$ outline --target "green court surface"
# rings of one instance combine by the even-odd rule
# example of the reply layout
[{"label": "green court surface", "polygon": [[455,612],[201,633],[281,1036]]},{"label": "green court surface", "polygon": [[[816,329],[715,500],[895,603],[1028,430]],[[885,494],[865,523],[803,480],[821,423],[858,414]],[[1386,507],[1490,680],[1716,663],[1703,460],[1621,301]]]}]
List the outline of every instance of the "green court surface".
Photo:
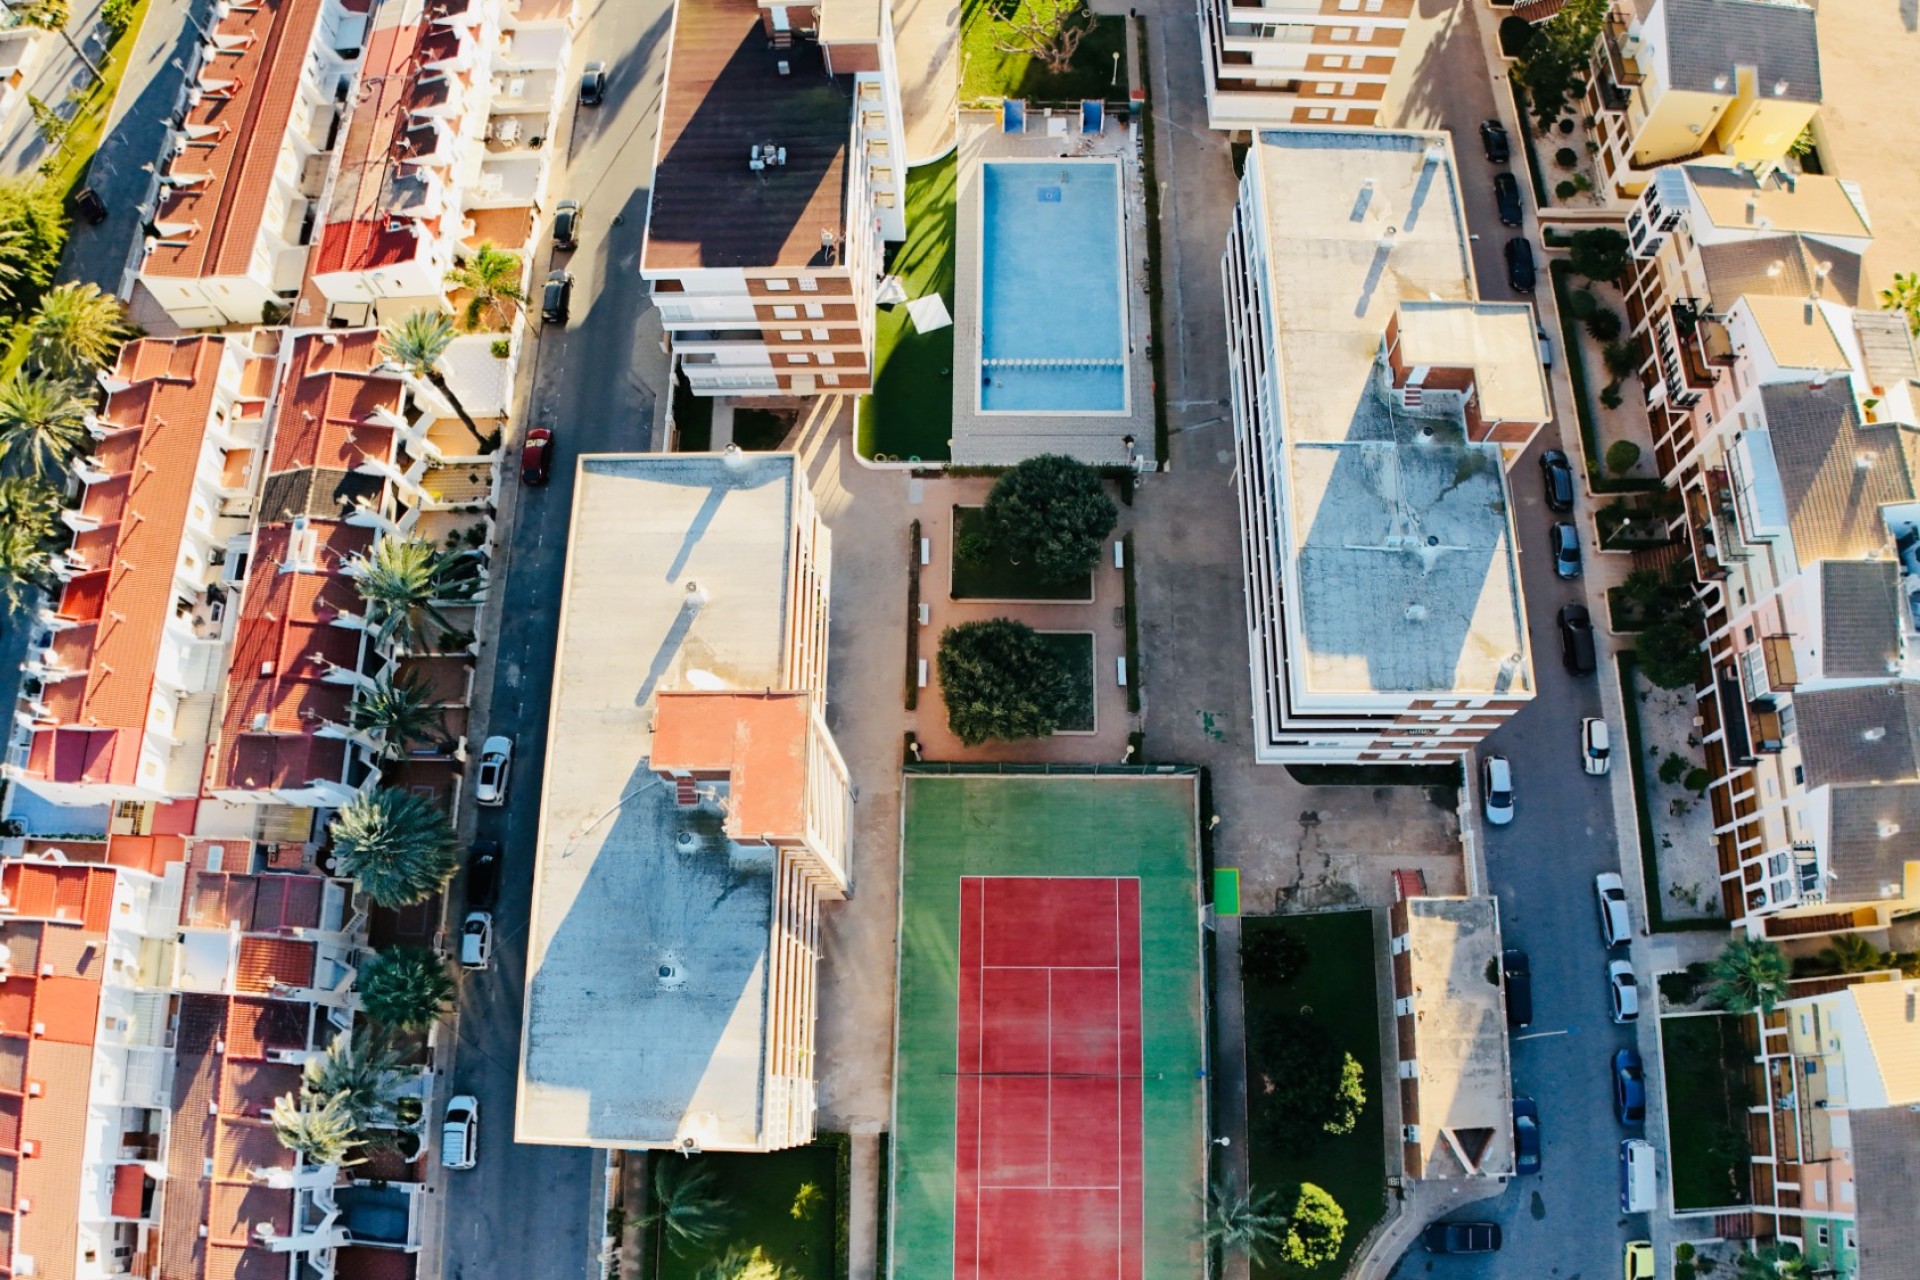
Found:
[{"label": "green court surface", "polygon": [[[895,1082],[890,1274],[903,1280],[951,1280],[955,1272],[956,1112],[960,894],[962,876],[1119,877],[1139,881],[1142,1143],[1139,1151],[1145,1190],[1140,1280],[1189,1280],[1203,1272],[1201,1227],[1207,1144],[1204,1065],[1205,1007],[1202,975],[1195,773],[1012,774],[909,772],[904,783],[899,995]],[[983,1266],[977,1280],[1079,1280],[1085,1277],[996,1275]]]}]

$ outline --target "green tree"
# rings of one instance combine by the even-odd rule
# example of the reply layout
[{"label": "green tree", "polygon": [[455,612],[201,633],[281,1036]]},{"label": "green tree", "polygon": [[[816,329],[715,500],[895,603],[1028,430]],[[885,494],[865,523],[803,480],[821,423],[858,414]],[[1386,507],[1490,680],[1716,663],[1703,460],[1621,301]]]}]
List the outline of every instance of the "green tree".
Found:
[{"label": "green tree", "polygon": [[1623,331],[1623,322],[1619,313],[1609,308],[1599,308],[1585,320],[1585,328],[1590,336],[1603,344],[1617,340]]},{"label": "green tree", "polygon": [[950,729],[965,745],[973,746],[990,739],[1010,741],[1049,735],[1074,709],[1078,695],[1075,677],[1028,625],[1002,618],[964,623],[948,628],[941,637],[937,666]]},{"label": "green tree", "polygon": [[482,452],[488,452],[491,443],[482,433],[439,369],[438,362],[457,335],[453,320],[442,312],[419,310],[387,326],[381,332],[380,350],[383,358],[426,381],[445,397]]},{"label": "green tree", "polygon": [[1852,974],[1870,972],[1888,967],[1890,958],[1863,935],[1855,933],[1834,935],[1829,945],[1818,952],[1818,959],[1828,971],[1837,974]]},{"label": "green tree", "polygon": [[1602,351],[1603,361],[1609,374],[1616,380],[1623,380],[1632,375],[1639,369],[1641,362],[1639,354],[1633,343],[1626,341],[1615,341],[1605,345]]},{"label": "green tree", "polygon": [[339,1031],[324,1052],[309,1059],[303,1067],[301,1092],[319,1100],[337,1099],[352,1121],[357,1140],[363,1143],[370,1128],[395,1124],[398,1104],[407,1081],[400,1057],[384,1036],[364,1027],[357,1032]]},{"label": "green tree", "polygon": [[1117,523],[1117,507],[1104,491],[1097,470],[1065,455],[1040,455],[1026,460],[999,477],[982,511],[994,542],[1011,560],[1032,564],[1037,575],[1050,585],[1070,582],[1088,573],[1100,559],[1103,540]]},{"label": "green tree", "polygon": [[9,612],[23,608],[36,592],[49,589],[53,583],[51,553],[59,529],[58,516],[62,500],[59,492],[37,477],[11,476],[0,478],[0,597]]},{"label": "green tree", "polygon": [[395,1030],[418,1032],[434,1024],[452,1002],[455,985],[445,961],[429,948],[402,946],[383,951],[364,962],[359,969],[356,983],[363,1010],[372,1021]]},{"label": "green tree", "polygon": [[444,812],[422,796],[394,788],[381,788],[357,794],[337,812],[329,826],[337,867],[378,905],[389,908],[404,907],[427,898],[444,887],[457,871],[455,833]]},{"label": "green tree", "polygon": [[350,711],[352,726],[366,734],[376,743],[377,756],[383,760],[394,760],[414,747],[445,744],[444,712],[439,705],[439,696],[428,683],[415,673],[395,674],[390,668],[369,687],[361,690]]},{"label": "green tree", "polygon": [[48,147],[57,151],[73,128],[73,121],[62,115],[54,108],[32,94],[27,94],[27,103],[31,117],[44,144]]},{"label": "green tree", "polygon": [[654,1161],[654,1209],[642,1220],[644,1225],[659,1226],[671,1251],[682,1256],[717,1243],[731,1228],[738,1217],[718,1185],[717,1172],[712,1166],[694,1159],[658,1155]]},{"label": "green tree", "polygon": [[707,1263],[696,1274],[696,1280],[790,1280],[790,1272],[766,1254],[764,1248],[758,1245],[747,1248],[735,1245]]},{"label": "green tree", "polygon": [[68,0],[9,0],[8,9],[22,24],[59,34],[75,58],[83,64],[96,82],[104,83],[104,76],[100,70],[75,42],[66,28],[70,18]]},{"label": "green tree", "polygon": [[415,649],[429,649],[434,634],[454,630],[440,604],[471,600],[480,586],[476,558],[468,552],[447,553],[420,537],[387,537],[380,540],[369,553],[354,557],[347,568],[366,607],[367,624],[381,644],[400,641]]},{"label": "green tree", "polygon": [[1612,228],[1594,228],[1575,232],[1569,240],[1569,264],[1577,274],[1596,281],[1614,281],[1626,273],[1630,259],[1630,247],[1626,235]]},{"label": "green tree", "polygon": [[1255,1114],[1256,1138],[1294,1157],[1308,1154],[1326,1135],[1352,1133],[1366,1101],[1363,1066],[1334,1043],[1318,1020],[1306,1014],[1285,1014],[1249,1028],[1250,1059],[1263,1063],[1262,1103]]},{"label": "green tree", "polygon": [[347,1167],[363,1163],[365,1158],[353,1157],[352,1152],[362,1144],[344,1093],[323,1097],[302,1090],[276,1098],[270,1114],[270,1121],[276,1136],[282,1145],[302,1156],[309,1164]]},{"label": "green tree", "polygon": [[38,369],[55,377],[80,380],[111,364],[121,347],[132,335],[121,301],[90,283],[67,283],[50,290],[41,299],[28,326],[32,362]]},{"label": "green tree", "polygon": [[1246,1194],[1235,1194],[1224,1183],[1214,1183],[1208,1188],[1202,1238],[1209,1245],[1244,1255],[1257,1267],[1265,1269],[1279,1246],[1289,1222],[1278,1206],[1275,1192],[1252,1189]]},{"label": "green tree", "polygon": [[1054,75],[1067,71],[1079,46],[1094,29],[1094,19],[1081,0],[1019,0],[1012,4],[991,5],[996,52],[1040,60]]},{"label": "green tree", "polygon": [[1617,476],[1630,471],[1640,458],[1642,450],[1634,441],[1622,439],[1613,442],[1606,448],[1605,461],[1607,469]]},{"label": "green tree", "polygon": [[1295,931],[1284,927],[1265,927],[1256,929],[1243,929],[1239,949],[1243,981],[1265,985],[1283,985],[1293,980],[1306,966],[1310,958],[1310,949]]},{"label": "green tree", "polygon": [[1712,981],[1707,995],[1713,1003],[1733,1013],[1770,1012],[1786,992],[1792,964],[1779,946],[1771,941],[1750,939],[1741,934],[1729,939],[1710,967]]},{"label": "green tree", "polygon": [[1700,677],[1703,661],[1699,641],[1690,620],[1666,618],[1652,623],[1639,633],[1634,648],[1641,672],[1653,684],[1666,689],[1689,689],[1694,687]]},{"label": "green tree", "polygon": [[1920,337],[1920,273],[1910,272],[1906,273],[1895,273],[1891,287],[1880,291],[1879,297],[1884,308],[1904,312],[1907,317],[1911,333]]},{"label": "green tree", "polygon": [[1591,68],[1593,53],[1603,27],[1610,0],[1570,0],[1557,14],[1538,26],[1516,64],[1513,77],[1525,90],[1540,133],[1544,133],[1558,120],[1569,97],[1584,91],[1585,79]]},{"label": "green tree", "polygon": [[504,304],[524,302],[526,296],[521,287],[523,265],[521,256],[484,241],[463,261],[457,263],[446,275],[446,281],[468,292],[468,298],[463,313],[465,327],[470,331],[480,328],[483,317],[490,313],[499,328],[505,328],[508,316]]},{"label": "green tree", "polygon": [[1302,1183],[1298,1188],[1280,1247],[1281,1261],[1310,1270],[1331,1263],[1337,1258],[1343,1245],[1347,1222],[1343,1209],[1328,1192],[1313,1183]]},{"label": "green tree", "polygon": [[38,374],[17,372],[0,383],[0,458],[11,464],[16,473],[29,473],[51,478],[64,470],[72,458],[88,449],[93,442],[88,428],[89,408],[66,380]]},{"label": "green tree", "polygon": [[9,269],[0,272],[0,302],[23,312],[39,293],[52,284],[67,237],[68,221],[63,192],[45,180],[19,178],[0,182],[0,257]]},{"label": "green tree", "polygon": [[1338,1135],[1354,1132],[1366,1101],[1363,1067],[1351,1053],[1343,1053],[1338,1077],[1333,1089],[1329,1112],[1321,1127],[1327,1132]]},{"label": "green tree", "polygon": [[1791,1244],[1769,1242],[1741,1254],[1736,1260],[1736,1280],[1801,1280],[1809,1274],[1806,1258]]}]

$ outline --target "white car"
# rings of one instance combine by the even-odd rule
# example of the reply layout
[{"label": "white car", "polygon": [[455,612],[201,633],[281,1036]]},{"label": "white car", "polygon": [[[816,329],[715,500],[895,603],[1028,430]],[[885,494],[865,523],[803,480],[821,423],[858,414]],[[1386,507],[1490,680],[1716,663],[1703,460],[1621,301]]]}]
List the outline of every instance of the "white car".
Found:
[{"label": "white car", "polygon": [[1606,775],[1610,767],[1610,734],[1605,720],[1589,717],[1581,721],[1581,739],[1583,764],[1587,775]]},{"label": "white car", "polygon": [[1482,759],[1482,784],[1485,819],[1490,825],[1506,825],[1514,819],[1515,801],[1511,770],[1508,760],[1502,755],[1489,755]]},{"label": "white car", "polygon": [[449,1101],[442,1129],[441,1160],[443,1167],[456,1170],[473,1169],[477,1162],[477,1138],[478,1104],[477,1097],[470,1095],[458,1095]]},{"label": "white car", "polygon": [[1610,948],[1621,946],[1630,941],[1632,932],[1630,912],[1622,877],[1616,873],[1609,872],[1596,875],[1595,884],[1603,941]]},{"label": "white car", "polygon": [[482,745],[475,787],[475,797],[478,804],[495,808],[506,803],[514,746],[511,738],[496,735],[487,738]]},{"label": "white car", "polygon": [[492,915],[486,911],[476,910],[468,913],[463,925],[460,941],[460,962],[462,967],[469,970],[483,970],[490,967],[494,935]]},{"label": "white car", "polygon": [[1611,1020],[1618,1025],[1636,1021],[1640,1008],[1637,982],[1631,962],[1615,959],[1608,966]]}]

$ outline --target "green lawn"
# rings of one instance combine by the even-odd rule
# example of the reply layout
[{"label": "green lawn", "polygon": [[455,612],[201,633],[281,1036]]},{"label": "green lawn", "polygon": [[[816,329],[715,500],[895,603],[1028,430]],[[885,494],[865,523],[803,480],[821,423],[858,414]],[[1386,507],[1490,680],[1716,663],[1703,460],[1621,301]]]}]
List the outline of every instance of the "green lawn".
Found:
[{"label": "green lawn", "polygon": [[[1255,1187],[1285,1194],[1295,1183],[1312,1182],[1330,1193],[1346,1213],[1347,1227],[1341,1254],[1334,1263],[1312,1272],[1280,1263],[1253,1271],[1261,1280],[1310,1280],[1341,1275],[1355,1249],[1384,1213],[1385,1197],[1378,1012],[1374,976],[1377,950],[1369,911],[1346,911],[1327,914],[1281,917],[1244,917],[1242,923],[1243,940],[1269,929],[1286,928],[1307,944],[1311,960],[1289,984],[1247,989],[1244,995],[1249,1044],[1255,1040],[1251,1028],[1279,1015],[1311,1012],[1338,1045],[1363,1064],[1367,1102],[1352,1134],[1326,1136],[1308,1156],[1292,1158],[1258,1142],[1248,1154]],[[1250,1057],[1247,1066],[1251,1128],[1258,1133],[1262,1105],[1261,1064]]]},{"label": "green lawn", "polygon": [[1075,679],[1076,704],[1074,710],[1062,719],[1057,731],[1074,732],[1092,732],[1096,726],[1094,698],[1094,636],[1087,632],[1040,632],[1039,639],[1069,671]]},{"label": "green lawn", "polygon": [[1747,1203],[1751,1196],[1744,1079],[1740,1076],[1749,1055],[1740,1040],[1736,1019],[1730,1015],[1667,1016],[1660,1020],[1667,1116],[1670,1130],[1671,1176],[1676,1211],[1707,1209]]},{"label": "green lawn", "polygon": [[1040,581],[1030,567],[1014,563],[997,550],[983,558],[963,558],[958,551],[963,535],[978,528],[984,528],[983,508],[954,506],[955,549],[951,578],[951,596],[957,600],[1002,600],[1087,601],[1093,598],[1092,571],[1082,578],[1062,584],[1048,584]]},{"label": "green lawn", "polygon": [[[841,1147],[837,1141],[823,1140],[812,1145],[764,1154],[708,1153],[689,1158],[692,1165],[717,1171],[719,1187],[734,1215],[734,1230],[710,1248],[689,1250],[683,1255],[663,1246],[657,1225],[648,1253],[654,1261],[654,1280],[695,1280],[701,1268],[734,1246],[747,1249],[758,1246],[794,1280],[842,1280],[846,1261],[837,1256],[836,1243],[839,1187],[838,1164]],[[656,1152],[652,1160],[676,1160],[682,1157]],[[817,1192],[802,1196],[802,1186],[811,1186]]]},{"label": "green lawn", "polygon": [[1037,103],[1071,104],[1084,99],[1125,100],[1129,92],[1129,70],[1125,53],[1125,19],[1117,16],[1095,17],[1092,30],[1081,40],[1066,71],[1058,73],[1050,71],[1043,60],[1025,52],[1005,53],[999,46],[1018,43],[1003,18],[1051,17],[1067,7],[1061,0],[966,0],[963,10],[961,101],[1015,96]]},{"label": "green lawn", "polygon": [[[949,326],[930,334],[919,333],[912,325],[905,305],[896,305],[877,314],[874,362],[874,392],[861,402],[856,446],[861,456],[871,459],[946,461],[951,455],[954,327]],[[957,159],[951,155],[909,171],[906,187],[906,238],[893,251],[888,270],[899,277],[910,300],[938,292],[952,313],[954,303]]]}]

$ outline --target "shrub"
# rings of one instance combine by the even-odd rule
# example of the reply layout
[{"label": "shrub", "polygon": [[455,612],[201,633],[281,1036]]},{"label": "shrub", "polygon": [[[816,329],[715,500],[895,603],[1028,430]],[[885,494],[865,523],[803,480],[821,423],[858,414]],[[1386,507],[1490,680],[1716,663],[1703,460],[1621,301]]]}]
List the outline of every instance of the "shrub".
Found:
[{"label": "shrub", "polygon": [[1041,579],[1050,584],[1068,583],[1090,572],[1100,559],[1102,541],[1117,523],[1118,509],[1105,493],[1097,470],[1071,457],[1054,454],[1029,458],[1000,477],[985,503],[983,514],[995,543],[1015,562],[1030,562]]},{"label": "shrub", "polygon": [[1610,382],[1600,391],[1599,398],[1602,405],[1609,410],[1619,409],[1622,405],[1623,401],[1619,391],[1619,382]]},{"label": "shrub", "polygon": [[1616,475],[1622,475],[1629,471],[1638,461],[1642,451],[1636,443],[1624,439],[1615,441],[1608,446],[1605,455],[1606,467]]},{"label": "shrub", "polygon": [[1572,180],[1561,180],[1554,188],[1555,197],[1562,201],[1571,200],[1581,189]]},{"label": "shrub", "polygon": [[1343,1244],[1347,1220],[1341,1207],[1328,1192],[1313,1183],[1302,1183],[1294,1197],[1286,1231],[1280,1243],[1279,1253],[1282,1260],[1294,1266],[1310,1269],[1335,1261]]},{"label": "shrub", "polygon": [[1626,272],[1630,259],[1630,246],[1625,234],[1611,228],[1594,228],[1576,232],[1569,240],[1569,264],[1576,273],[1589,279],[1607,281],[1615,280]]},{"label": "shrub", "polygon": [[1262,929],[1243,934],[1239,950],[1244,981],[1278,985],[1290,982],[1305,968],[1310,958],[1309,949],[1296,933],[1283,927]]},{"label": "shrub", "polygon": [[1563,146],[1555,152],[1555,163],[1560,167],[1566,169],[1573,169],[1578,164],[1578,154],[1574,148]]},{"label": "shrub", "polygon": [[973,746],[990,739],[1013,740],[1046,736],[1074,709],[1077,698],[1074,677],[1030,627],[1012,620],[1001,618],[965,623],[947,629],[941,638],[937,666],[950,729],[964,745]]},{"label": "shrub", "polygon": [[1559,132],[1563,135],[1569,135],[1575,130],[1575,121],[1570,117],[1564,117],[1558,123]]},{"label": "shrub", "polygon": [[1586,320],[1585,327],[1590,336],[1603,344],[1617,340],[1622,333],[1623,323],[1620,314],[1608,308],[1599,307]]},{"label": "shrub", "polygon": [[1603,361],[1609,373],[1616,379],[1623,379],[1634,374],[1640,366],[1639,354],[1631,343],[1617,341],[1607,344],[1603,349]]},{"label": "shrub", "polygon": [[500,338],[492,341],[490,345],[490,350],[493,357],[502,360],[509,358],[511,351],[511,343],[509,339]]},{"label": "shrub", "polygon": [[1308,1015],[1281,1015],[1264,1026],[1249,1029],[1253,1059],[1258,1060],[1272,1104],[1260,1110],[1258,1140],[1270,1142],[1289,1155],[1305,1155],[1326,1135],[1352,1133],[1366,1102],[1363,1069],[1354,1057],[1340,1049],[1317,1020]]},{"label": "shrub", "polygon": [[1689,763],[1686,757],[1676,754],[1669,754],[1663,760],[1659,768],[1657,776],[1662,783],[1669,785],[1678,784],[1688,771]]},{"label": "shrub", "polygon": [[1600,300],[1588,289],[1582,288],[1571,292],[1568,296],[1568,309],[1573,318],[1578,321],[1588,320],[1600,310]]},{"label": "shrub", "polygon": [[1503,55],[1510,58],[1518,58],[1533,40],[1535,32],[1533,25],[1524,18],[1511,15],[1501,21],[1498,30],[1500,48]]},{"label": "shrub", "polygon": [[130,27],[137,5],[137,0],[107,0],[100,10],[100,21],[108,30],[110,42],[119,38]]},{"label": "shrub", "polygon": [[1712,775],[1706,768],[1697,766],[1688,771],[1683,781],[1683,785],[1686,789],[1703,795],[1712,780]]},{"label": "shrub", "polygon": [[1639,634],[1635,649],[1641,671],[1653,684],[1666,689],[1688,689],[1695,685],[1701,669],[1701,654],[1698,641],[1688,621],[1664,619],[1650,625]]}]

